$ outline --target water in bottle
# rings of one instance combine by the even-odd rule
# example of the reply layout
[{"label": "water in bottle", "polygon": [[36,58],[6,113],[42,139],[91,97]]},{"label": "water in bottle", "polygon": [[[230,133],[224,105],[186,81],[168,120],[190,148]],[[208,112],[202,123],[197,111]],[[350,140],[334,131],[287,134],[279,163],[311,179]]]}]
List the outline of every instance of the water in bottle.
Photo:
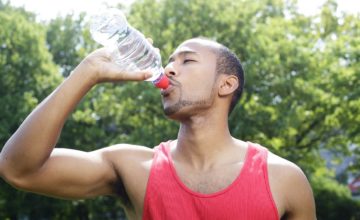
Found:
[{"label": "water in bottle", "polygon": [[161,62],[161,57],[159,53],[145,38],[143,34],[129,25],[123,13],[119,10],[114,8],[109,9],[105,10],[92,17],[91,21],[90,30],[93,39],[104,46],[108,47],[111,52],[111,56],[114,62],[118,64],[124,71],[133,72],[143,70],[149,70],[154,74],[146,81],[152,81],[156,87],[166,89],[170,83],[164,72]]}]

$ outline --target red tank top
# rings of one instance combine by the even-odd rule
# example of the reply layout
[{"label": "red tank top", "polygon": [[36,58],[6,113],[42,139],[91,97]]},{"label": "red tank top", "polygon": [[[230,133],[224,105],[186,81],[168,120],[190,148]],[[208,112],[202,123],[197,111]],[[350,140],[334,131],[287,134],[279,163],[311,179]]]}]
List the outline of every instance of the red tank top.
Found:
[{"label": "red tank top", "polygon": [[248,148],[243,166],[237,178],[226,188],[218,192],[207,194],[202,194],[191,190],[183,183],[177,175],[174,167],[169,149],[170,142],[165,142],[156,147],[145,196],[143,214],[143,220],[151,220],[234,220],[279,220],[278,213],[270,191],[267,168],[267,149],[255,144],[248,142]]}]

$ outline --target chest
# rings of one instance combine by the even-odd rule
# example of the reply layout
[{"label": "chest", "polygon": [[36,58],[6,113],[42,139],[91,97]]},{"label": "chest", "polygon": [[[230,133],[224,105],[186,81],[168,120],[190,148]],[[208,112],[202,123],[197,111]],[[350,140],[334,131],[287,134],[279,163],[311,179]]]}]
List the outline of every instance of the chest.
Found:
[{"label": "chest", "polygon": [[239,176],[241,172],[242,167],[243,163],[232,164],[227,166],[223,166],[207,170],[200,170],[198,171],[193,169],[180,166],[174,166],[174,171],[175,177],[183,187],[187,189],[196,193],[205,194],[210,194],[214,193],[219,192],[229,187]]},{"label": "chest", "polygon": [[[266,188],[261,180],[263,176],[255,174],[253,178],[246,178],[251,176],[243,167],[243,163],[238,163],[215,169],[198,171],[175,165],[170,169],[160,169],[153,172],[148,184],[148,190],[146,194],[146,201],[144,211],[144,215],[149,217],[144,219],[255,219],[277,219],[275,210]],[[252,183],[259,180],[257,185]]]}]

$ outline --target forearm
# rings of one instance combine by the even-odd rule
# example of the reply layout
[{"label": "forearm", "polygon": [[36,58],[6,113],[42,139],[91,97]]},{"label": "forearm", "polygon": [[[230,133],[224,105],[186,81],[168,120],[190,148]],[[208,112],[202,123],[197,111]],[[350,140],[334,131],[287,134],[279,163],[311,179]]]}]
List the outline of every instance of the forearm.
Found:
[{"label": "forearm", "polygon": [[18,129],[6,143],[0,155],[0,170],[2,175],[6,178],[15,178],[38,170],[45,163],[53,149],[61,132],[63,126],[68,116],[86,93],[91,89],[94,84],[94,80],[92,79],[91,75],[87,74],[85,68],[81,67],[85,64],[80,64],[68,78],[54,91],[43,101],[39,104],[25,120]]}]

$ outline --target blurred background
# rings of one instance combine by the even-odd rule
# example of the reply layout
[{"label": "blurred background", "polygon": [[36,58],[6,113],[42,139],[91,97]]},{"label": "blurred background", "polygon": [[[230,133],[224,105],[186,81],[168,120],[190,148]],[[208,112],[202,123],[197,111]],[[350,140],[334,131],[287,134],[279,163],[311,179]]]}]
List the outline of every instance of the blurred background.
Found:
[{"label": "blurred background", "polygon": [[[154,40],[154,45],[160,49],[164,61],[179,44],[188,38],[203,36],[216,40],[232,49],[242,61],[246,74],[246,82],[244,96],[229,119],[232,135],[240,139],[260,143],[273,152],[299,165],[305,172],[313,188],[317,207],[318,220],[360,220],[360,147],[360,1],[302,0],[176,0],[90,1],[40,1],[0,0],[0,149],[34,107],[52,91],[74,68],[87,54],[99,46],[91,39],[88,28],[89,15],[101,7],[112,6],[123,10],[132,25]],[[164,117],[159,92],[149,83],[109,83],[96,86],[82,101],[67,121],[57,146],[73,148],[89,151],[117,143],[141,144],[152,147],[165,140],[176,138],[178,125]],[[109,197],[74,201],[55,199],[16,190],[0,179],[0,219],[10,220],[75,219],[126,219],[117,199]]]}]

